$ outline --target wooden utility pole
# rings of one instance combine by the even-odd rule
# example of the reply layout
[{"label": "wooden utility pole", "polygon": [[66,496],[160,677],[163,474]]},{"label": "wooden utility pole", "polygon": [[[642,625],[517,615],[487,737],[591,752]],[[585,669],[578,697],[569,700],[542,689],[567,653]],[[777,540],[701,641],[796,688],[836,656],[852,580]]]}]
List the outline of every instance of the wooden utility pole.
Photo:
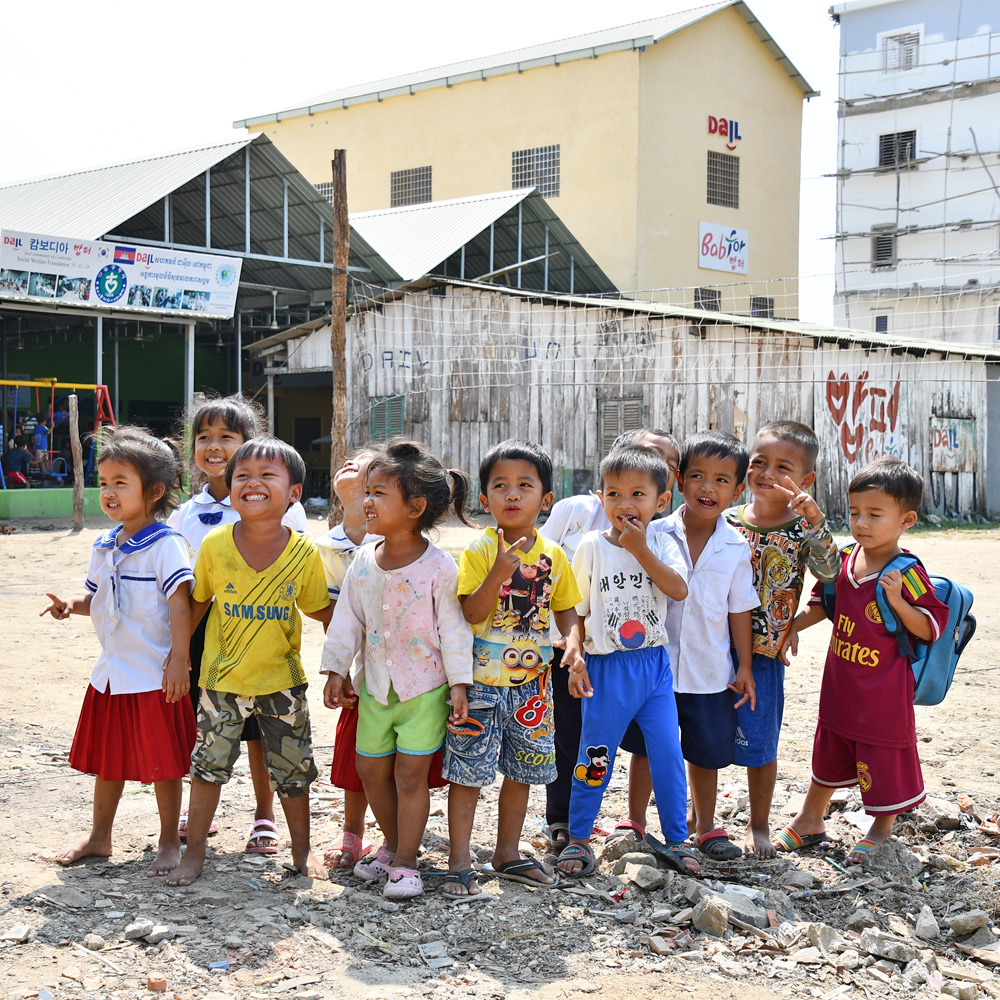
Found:
[{"label": "wooden utility pole", "polygon": [[332,240],[333,262],[331,321],[332,385],[331,442],[330,527],[339,520],[333,489],[333,477],[344,461],[347,452],[346,379],[346,335],[347,285],[350,237],[346,181],[346,149],[337,149],[332,162],[333,223]]},{"label": "wooden utility pole", "polygon": [[79,420],[78,397],[73,393],[68,396],[69,410],[69,424],[74,476],[73,491],[73,530],[78,531],[84,529],[84,505],[85,471],[79,429]]}]

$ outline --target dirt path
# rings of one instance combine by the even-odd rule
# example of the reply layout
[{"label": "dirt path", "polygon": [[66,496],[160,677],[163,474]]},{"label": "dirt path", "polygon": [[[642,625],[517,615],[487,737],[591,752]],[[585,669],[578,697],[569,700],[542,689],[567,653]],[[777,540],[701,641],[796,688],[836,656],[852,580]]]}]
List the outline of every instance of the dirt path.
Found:
[{"label": "dirt path", "polygon": [[[443,996],[560,998],[598,992],[611,997],[658,996],[755,1000],[767,996],[870,997],[899,991],[868,970],[838,971],[836,964],[794,962],[751,931],[720,943],[673,919],[687,906],[685,881],[666,874],[665,886],[645,893],[633,885],[619,901],[608,895],[623,886],[606,865],[588,881],[590,892],[536,891],[512,882],[483,881],[493,900],[458,907],[446,902],[430,876],[427,896],[408,905],[391,904],[342,873],[326,885],[298,878],[283,868],[288,842],[273,860],[241,854],[252,819],[252,794],[244,758],[222,797],[221,824],[203,879],[188,889],[172,890],[144,874],[155,843],[156,815],[152,789],[129,785],[119,810],[114,858],[62,869],[35,859],[40,851],[59,847],[88,828],[93,780],[70,770],[65,760],[98,644],[87,619],[38,619],[47,589],[67,597],[81,592],[91,543],[107,522],[96,517],[76,536],[65,523],[16,522],[16,533],[0,537],[0,605],[5,610],[0,686],[8,720],[0,736],[0,938],[27,934],[25,942],[0,941],[0,988],[6,997],[147,997],[147,977],[165,977],[167,993],[182,998],[343,997],[382,998]],[[931,794],[953,803],[959,791],[971,795],[981,816],[997,812],[997,681],[1000,677],[999,599],[991,586],[1000,554],[998,531],[917,533],[910,545],[933,569],[959,578],[975,591],[979,632],[944,706],[916,711],[926,783]],[[944,919],[979,905],[993,917],[998,882],[996,865],[969,865],[974,846],[1000,844],[963,824],[947,833],[917,815],[903,829],[904,839],[927,862],[919,879],[882,877],[850,894],[790,901],[798,921],[821,920],[841,930],[859,905],[871,909],[882,929],[902,933],[922,904],[930,905],[943,929],[932,946],[942,954],[952,939]],[[807,646],[789,674],[775,819],[785,822],[804,790],[828,625],[809,632]],[[732,882],[770,890],[794,867],[814,886],[843,883],[844,844],[859,834],[849,823],[850,798],[830,824],[835,843],[827,852],[766,863],[743,862],[713,873]],[[328,776],[336,718],[316,698],[321,628],[306,621],[303,651],[313,682],[313,719],[319,769]],[[321,847],[337,832],[341,794],[322,781],[313,788],[314,845]],[[731,768],[721,775],[720,812],[734,835],[745,821],[745,775]],[[423,866],[445,868],[447,841],[444,794],[436,792],[424,845]],[[486,861],[497,804],[495,788],[482,798],[474,841]],[[624,762],[619,763],[600,824],[609,830],[624,811]],[[543,855],[543,794],[534,792],[524,838],[531,851]],[[455,963],[442,971],[428,968],[418,950],[436,940]],[[160,932],[130,940],[125,931],[139,919],[166,927]],[[457,553],[470,533],[451,527],[443,532],[444,546]],[[1000,995],[986,965],[976,965],[988,993]],[[649,934],[666,943],[663,955],[649,946]],[[208,972],[212,962],[228,962],[228,970]]]}]

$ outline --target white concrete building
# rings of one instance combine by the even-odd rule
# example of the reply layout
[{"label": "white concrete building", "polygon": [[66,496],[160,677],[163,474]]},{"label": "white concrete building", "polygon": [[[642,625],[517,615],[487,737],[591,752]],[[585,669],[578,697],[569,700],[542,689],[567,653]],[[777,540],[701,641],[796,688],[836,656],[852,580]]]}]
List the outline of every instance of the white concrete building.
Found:
[{"label": "white concrete building", "polygon": [[979,344],[997,343],[1000,329],[1000,0],[852,0],[832,6],[829,12],[840,25],[839,124],[835,324],[891,334]]}]

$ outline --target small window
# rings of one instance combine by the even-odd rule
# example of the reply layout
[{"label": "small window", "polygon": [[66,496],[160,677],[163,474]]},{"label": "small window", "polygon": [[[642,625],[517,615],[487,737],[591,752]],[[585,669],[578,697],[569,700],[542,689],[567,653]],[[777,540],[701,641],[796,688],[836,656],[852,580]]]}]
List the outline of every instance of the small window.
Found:
[{"label": "small window", "polygon": [[708,150],[707,157],[707,200],[709,204],[736,209],[739,209],[739,175],[740,157]]},{"label": "small window", "polygon": [[894,232],[875,232],[871,238],[871,248],[872,268],[886,268],[895,267],[897,262],[896,236]]},{"label": "small window", "polygon": [[874,316],[874,332],[882,334],[888,333],[888,314],[882,314]]},{"label": "small window", "polygon": [[512,151],[512,189],[528,187],[536,187],[544,198],[558,197],[560,193],[560,144]]},{"label": "small window", "polygon": [[902,132],[883,134],[879,136],[879,166],[882,167],[908,163],[916,158],[916,130]]},{"label": "small window", "polygon": [[613,443],[617,437],[624,433],[641,429],[643,425],[643,404],[642,397],[631,397],[598,400],[599,439],[602,456],[606,456],[610,451]]},{"label": "small window", "polygon": [[332,182],[321,182],[321,183],[314,185],[318,193],[329,202],[332,204],[333,196],[333,186]]},{"label": "small window", "polygon": [[424,203],[432,201],[432,166],[424,166],[391,172],[390,179],[390,207],[396,207]]},{"label": "small window", "polygon": [[392,437],[403,434],[405,430],[404,421],[404,402],[405,396],[371,397],[371,419],[370,428],[371,440],[375,442],[387,440]]},{"label": "small window", "polygon": [[765,318],[774,318],[774,299],[770,297],[756,296],[751,296],[750,303],[750,313],[752,317]]},{"label": "small window", "polygon": [[319,450],[312,442],[321,437],[321,422],[319,417],[308,417],[304,418],[294,418],[294,448],[300,452],[309,452]]},{"label": "small window", "polygon": [[882,63],[884,72],[907,71],[917,67],[919,59],[919,52],[920,38],[919,32],[907,32],[882,37]]},{"label": "small window", "polygon": [[694,308],[709,311],[721,311],[721,291],[718,289],[703,287],[695,287],[694,304]]}]

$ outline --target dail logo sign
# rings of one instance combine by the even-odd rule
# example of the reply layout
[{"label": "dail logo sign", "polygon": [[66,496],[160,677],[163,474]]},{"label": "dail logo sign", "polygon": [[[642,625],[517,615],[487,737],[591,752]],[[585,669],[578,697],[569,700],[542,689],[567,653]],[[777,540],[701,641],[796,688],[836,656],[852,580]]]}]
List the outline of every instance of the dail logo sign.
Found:
[{"label": "dail logo sign", "polygon": [[736,149],[736,143],[742,139],[739,127],[739,122],[735,120],[708,115],[708,134],[720,136],[726,140],[726,148],[732,151]]}]

